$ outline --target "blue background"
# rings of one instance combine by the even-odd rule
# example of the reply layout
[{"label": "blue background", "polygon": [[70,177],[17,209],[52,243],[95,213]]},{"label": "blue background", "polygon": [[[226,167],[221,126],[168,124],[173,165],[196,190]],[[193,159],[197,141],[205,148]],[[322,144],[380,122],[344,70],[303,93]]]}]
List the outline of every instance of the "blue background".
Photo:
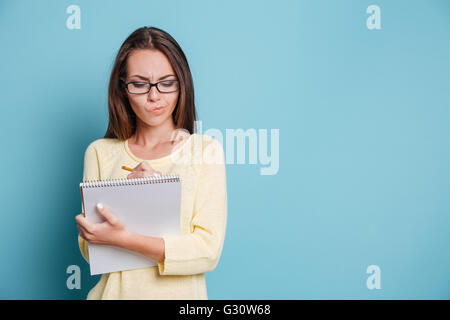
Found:
[{"label": "blue background", "polygon": [[[170,33],[179,43],[188,58],[194,79],[197,109],[204,131],[210,128],[227,129],[280,129],[280,166],[277,175],[260,175],[261,164],[227,164],[229,211],[226,239],[220,263],[214,271],[206,274],[209,299],[450,299],[450,181],[450,109],[450,2],[445,0],[423,1],[323,1],[214,1],[210,0],[194,1],[9,1],[0,2],[1,134],[3,146],[1,160],[2,174],[0,299],[83,299],[101,276],[89,276],[89,267],[79,252],[75,216],[80,213],[79,183],[82,177],[84,151],[90,142],[103,137],[107,126],[107,85],[114,58],[121,44],[132,31],[143,26],[156,26]],[[366,8],[373,3],[381,7],[381,30],[368,30]],[[81,266],[81,290],[68,290],[66,268],[73,264]],[[66,8],[73,3],[81,8],[81,30],[68,30]],[[366,285],[368,265],[378,265],[381,270],[381,289],[369,290]]]}]

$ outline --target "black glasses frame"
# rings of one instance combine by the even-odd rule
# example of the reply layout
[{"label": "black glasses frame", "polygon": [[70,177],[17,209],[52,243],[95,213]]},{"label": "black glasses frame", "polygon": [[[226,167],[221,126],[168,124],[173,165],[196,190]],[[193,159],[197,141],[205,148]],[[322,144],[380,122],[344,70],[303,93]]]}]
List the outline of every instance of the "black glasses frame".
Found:
[{"label": "black glasses frame", "polygon": [[[150,92],[152,87],[155,86],[159,93],[172,93],[178,91],[179,87],[175,90],[174,91],[170,91],[162,92],[159,87],[158,84],[162,82],[173,81],[179,82],[179,80],[177,79],[175,79],[163,80],[155,83],[151,83],[146,81],[135,81],[125,82],[125,81],[121,79],[120,81],[124,84],[129,94],[146,94]],[[147,92],[137,93],[133,93],[129,91],[128,85],[131,83],[136,83],[149,84],[150,86]]]}]

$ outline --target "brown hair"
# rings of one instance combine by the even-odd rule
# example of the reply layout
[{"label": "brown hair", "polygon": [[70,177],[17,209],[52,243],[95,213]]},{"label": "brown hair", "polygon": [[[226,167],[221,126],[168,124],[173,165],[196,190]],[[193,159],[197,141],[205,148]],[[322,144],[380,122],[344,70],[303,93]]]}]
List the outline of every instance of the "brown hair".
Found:
[{"label": "brown hair", "polygon": [[108,100],[109,122],[107,130],[104,138],[116,138],[120,140],[126,140],[134,134],[136,129],[136,115],[132,109],[128,100],[123,82],[120,80],[125,80],[127,70],[126,65],[129,54],[136,49],[155,49],[160,51],[166,55],[172,66],[179,81],[179,86],[180,90],[177,103],[172,115],[175,126],[186,130],[190,133],[194,133],[194,123],[196,119],[196,113],[194,101],[194,90],[192,77],[186,57],[178,43],[166,32],[155,27],[141,27],[129,35],[120,48],[115,60],[110,77],[108,92]]}]

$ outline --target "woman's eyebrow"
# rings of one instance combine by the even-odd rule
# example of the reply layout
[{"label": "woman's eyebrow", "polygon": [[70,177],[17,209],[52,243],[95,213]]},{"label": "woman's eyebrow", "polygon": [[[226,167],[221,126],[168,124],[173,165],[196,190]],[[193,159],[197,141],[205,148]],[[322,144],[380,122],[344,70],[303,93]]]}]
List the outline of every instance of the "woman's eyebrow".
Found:
[{"label": "woman's eyebrow", "polygon": [[[139,75],[132,75],[131,77],[130,75],[130,79],[132,77],[137,77],[142,79],[145,80],[149,81],[149,79],[143,76]],[[161,77],[157,80],[162,80],[171,76],[176,76],[172,74],[168,74],[166,75]]]}]

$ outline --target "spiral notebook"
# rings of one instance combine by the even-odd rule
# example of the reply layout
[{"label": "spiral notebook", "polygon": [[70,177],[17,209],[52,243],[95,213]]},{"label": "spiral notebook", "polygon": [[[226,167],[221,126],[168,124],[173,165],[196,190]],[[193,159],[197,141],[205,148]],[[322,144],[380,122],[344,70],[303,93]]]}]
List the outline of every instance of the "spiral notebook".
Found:
[{"label": "spiral notebook", "polygon": [[[157,237],[180,234],[181,179],[178,175],[163,175],[149,177],[129,179],[119,179],[88,181],[80,183],[80,188],[83,210],[87,219],[94,223],[100,223],[106,220],[97,212],[96,204],[101,201],[117,218],[123,222],[128,229],[136,233],[148,236]],[[157,265],[157,261],[135,252],[118,247],[109,245],[92,244],[88,243],[90,271],[91,275],[149,267]]]}]

